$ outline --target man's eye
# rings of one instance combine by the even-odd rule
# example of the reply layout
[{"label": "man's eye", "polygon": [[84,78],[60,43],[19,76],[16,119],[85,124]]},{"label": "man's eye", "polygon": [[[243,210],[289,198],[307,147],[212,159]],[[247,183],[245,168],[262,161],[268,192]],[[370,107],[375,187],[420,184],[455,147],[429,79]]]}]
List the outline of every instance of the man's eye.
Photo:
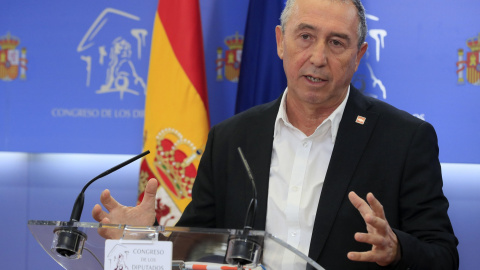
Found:
[{"label": "man's eye", "polygon": [[331,43],[335,46],[339,46],[343,44],[339,41],[337,40],[332,40]]},{"label": "man's eye", "polygon": [[302,39],[305,39],[306,40],[310,38],[311,37],[307,34],[303,34],[301,35]]}]

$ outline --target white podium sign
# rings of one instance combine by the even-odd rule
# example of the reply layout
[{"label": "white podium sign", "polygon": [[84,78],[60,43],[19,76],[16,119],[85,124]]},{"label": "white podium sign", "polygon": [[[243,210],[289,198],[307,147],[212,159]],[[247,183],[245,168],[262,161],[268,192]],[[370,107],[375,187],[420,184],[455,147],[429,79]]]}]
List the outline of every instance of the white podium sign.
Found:
[{"label": "white podium sign", "polygon": [[105,247],[105,259],[104,264],[105,270],[171,270],[172,266],[172,242],[166,241],[154,241],[148,240],[144,241],[138,240],[106,240]]}]

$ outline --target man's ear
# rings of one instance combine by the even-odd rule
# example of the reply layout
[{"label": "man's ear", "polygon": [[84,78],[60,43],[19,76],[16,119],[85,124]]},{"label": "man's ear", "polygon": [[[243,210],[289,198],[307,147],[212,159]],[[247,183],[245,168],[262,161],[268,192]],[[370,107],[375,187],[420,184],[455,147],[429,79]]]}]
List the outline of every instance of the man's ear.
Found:
[{"label": "man's ear", "polygon": [[279,58],[283,60],[283,54],[284,50],[283,43],[283,39],[284,39],[282,30],[280,25],[277,25],[275,29],[276,37],[277,49],[277,53],[279,57]]},{"label": "man's ear", "polygon": [[356,66],[355,71],[357,71],[359,64],[368,47],[368,43],[366,42],[364,42],[361,46],[357,54],[355,62]]}]

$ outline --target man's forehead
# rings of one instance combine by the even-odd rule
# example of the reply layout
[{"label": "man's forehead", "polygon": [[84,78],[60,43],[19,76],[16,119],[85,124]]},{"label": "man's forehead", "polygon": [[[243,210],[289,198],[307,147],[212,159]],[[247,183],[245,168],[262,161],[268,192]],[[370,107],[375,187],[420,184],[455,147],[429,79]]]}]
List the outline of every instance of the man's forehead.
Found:
[{"label": "man's forehead", "polygon": [[297,14],[301,14],[309,11],[327,13],[333,8],[341,8],[345,13],[352,12],[356,13],[356,7],[354,3],[350,0],[296,0],[292,9],[292,15]]},{"label": "man's forehead", "polygon": [[[293,8],[290,18],[286,21],[286,26],[290,25],[294,31],[301,29],[310,29],[315,30],[322,26],[324,22],[319,25],[319,21],[328,19],[328,22],[338,21],[340,24],[337,26],[349,24],[349,18],[354,21],[350,21],[356,26],[358,23],[358,17],[355,6],[351,1],[345,0],[297,0],[295,3],[296,7]],[[325,5],[309,5],[309,3],[318,3],[323,1]],[[339,6],[328,6],[332,3]],[[345,4],[349,3],[349,5]]]}]

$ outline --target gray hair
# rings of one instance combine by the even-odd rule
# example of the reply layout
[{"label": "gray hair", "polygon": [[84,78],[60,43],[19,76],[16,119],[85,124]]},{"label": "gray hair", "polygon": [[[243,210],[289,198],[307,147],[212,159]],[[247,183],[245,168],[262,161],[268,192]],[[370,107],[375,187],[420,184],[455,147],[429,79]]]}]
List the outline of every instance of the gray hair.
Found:
[{"label": "gray hair", "polygon": [[[357,13],[359,20],[358,30],[357,33],[359,37],[357,45],[359,49],[366,39],[367,29],[365,10],[363,5],[360,0],[350,0],[355,6],[357,10]],[[282,32],[284,32],[286,23],[290,17],[293,11],[298,9],[298,7],[296,4],[295,6],[296,0],[287,0],[284,10],[282,11],[280,19]],[[348,0],[340,0],[344,2]]]}]

